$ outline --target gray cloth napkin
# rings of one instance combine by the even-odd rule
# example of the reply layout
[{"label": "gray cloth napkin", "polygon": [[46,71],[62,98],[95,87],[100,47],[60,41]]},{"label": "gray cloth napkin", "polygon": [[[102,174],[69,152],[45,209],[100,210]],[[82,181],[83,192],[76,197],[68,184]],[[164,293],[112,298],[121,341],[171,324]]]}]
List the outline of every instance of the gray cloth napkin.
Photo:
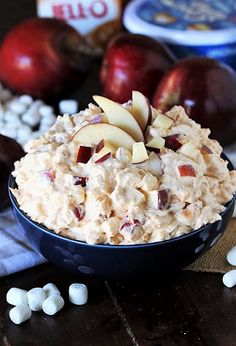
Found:
[{"label": "gray cloth napkin", "polygon": [[29,241],[26,237],[21,227],[17,222],[11,209],[9,208],[0,213],[0,277],[6,276],[13,273],[35,266],[42,263],[46,261],[46,260],[41,254],[36,252],[30,245]]}]

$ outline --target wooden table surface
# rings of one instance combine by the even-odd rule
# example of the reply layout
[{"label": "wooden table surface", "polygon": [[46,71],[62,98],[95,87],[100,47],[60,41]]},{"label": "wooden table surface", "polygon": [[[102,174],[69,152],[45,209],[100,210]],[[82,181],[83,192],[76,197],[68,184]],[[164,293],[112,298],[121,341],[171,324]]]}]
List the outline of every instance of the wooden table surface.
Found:
[{"label": "wooden table surface", "polygon": [[[184,272],[166,279],[154,278],[148,282],[142,280],[138,283],[107,282],[79,277],[56,268],[53,264],[48,263],[25,271],[0,279],[0,346],[66,346],[83,345],[87,346],[136,345],[144,346],[193,345],[236,346],[236,288],[229,289],[222,285],[222,275],[216,274]],[[34,313],[30,320],[19,326],[15,325],[9,320],[8,313],[10,307],[6,302],[5,296],[8,289],[14,286],[26,289],[43,285],[49,282],[53,282],[59,287],[65,299],[66,303],[62,311],[53,317],[46,316],[42,312]],[[7,30],[20,21],[35,14],[35,2],[31,0],[9,0],[0,2],[0,40]],[[83,306],[74,306],[68,302],[67,294],[69,285],[73,282],[82,282],[88,285],[89,299],[87,304]],[[93,90],[87,88],[98,71],[98,62],[91,72],[88,80],[78,94],[82,102],[80,106],[84,107],[91,95],[99,89],[98,82],[93,83]]]}]

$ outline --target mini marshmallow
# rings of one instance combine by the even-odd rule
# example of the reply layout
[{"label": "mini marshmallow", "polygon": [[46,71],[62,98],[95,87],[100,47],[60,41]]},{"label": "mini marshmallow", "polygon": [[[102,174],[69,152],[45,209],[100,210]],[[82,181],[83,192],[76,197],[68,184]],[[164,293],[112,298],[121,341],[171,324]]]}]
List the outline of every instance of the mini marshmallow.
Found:
[{"label": "mini marshmallow", "polygon": [[51,295],[43,302],[42,306],[43,312],[49,315],[53,315],[60,311],[63,308],[64,304],[64,300],[61,296],[57,295]]},{"label": "mini marshmallow", "polygon": [[236,246],[235,246],[228,252],[227,257],[227,259],[228,263],[234,266],[236,266]]},{"label": "mini marshmallow", "polygon": [[12,322],[13,322],[16,324],[20,324],[27,320],[31,317],[32,313],[28,305],[24,304],[21,304],[16,306],[9,311],[9,316]]},{"label": "mini marshmallow", "polygon": [[41,288],[39,287],[35,287],[37,288],[33,288],[27,292],[28,303],[31,310],[34,311],[38,311],[42,310],[42,305],[45,299],[46,299],[46,295],[45,291]]},{"label": "mini marshmallow", "polygon": [[12,100],[14,101],[9,102],[8,106],[9,110],[10,110],[18,114],[22,114],[26,111],[27,107],[27,105],[21,102],[20,102],[16,99]]},{"label": "mini marshmallow", "polygon": [[23,125],[18,129],[17,134],[17,139],[22,140],[26,140],[30,137],[31,133],[32,132],[30,127],[29,126],[25,124],[26,125]]},{"label": "mini marshmallow", "polygon": [[86,285],[79,283],[74,283],[69,286],[69,301],[74,304],[77,305],[82,305],[86,303],[88,298],[88,291]]},{"label": "mini marshmallow", "polygon": [[39,114],[43,117],[46,117],[52,115],[54,112],[52,107],[47,105],[41,105],[38,109]]},{"label": "mini marshmallow", "polygon": [[40,116],[38,112],[34,112],[34,113],[28,111],[26,112],[22,115],[22,121],[31,127],[34,127],[40,123]]},{"label": "mini marshmallow", "polygon": [[56,285],[52,283],[49,283],[43,286],[43,290],[45,291],[46,297],[46,298],[52,295],[61,295],[61,294],[59,290]]},{"label": "mini marshmallow", "polygon": [[78,109],[78,102],[75,100],[69,99],[71,100],[61,100],[59,103],[59,110],[60,114],[64,114],[67,113],[71,115],[77,113]]},{"label": "mini marshmallow", "polygon": [[15,128],[22,124],[21,119],[20,121],[20,116],[14,112],[9,110],[4,113],[4,119],[6,123],[6,125],[8,124],[13,127]]},{"label": "mini marshmallow", "polygon": [[33,98],[29,95],[25,95],[27,94],[19,96],[18,100],[19,102],[28,106],[30,106],[33,102]]},{"label": "mini marshmallow", "polygon": [[222,280],[225,286],[229,288],[231,288],[236,285],[236,270],[232,270],[230,271],[225,274],[224,275]]},{"label": "mini marshmallow", "polygon": [[16,138],[16,134],[17,132],[15,128],[11,128],[3,127],[4,128],[0,128],[0,133],[3,135],[8,136],[6,137]]},{"label": "mini marshmallow", "polygon": [[42,117],[41,119],[40,128],[47,128],[48,130],[48,127],[54,124],[56,120],[56,117],[52,114],[50,115],[49,115],[46,117]]},{"label": "mini marshmallow", "polygon": [[13,287],[7,292],[6,297],[6,299],[9,304],[13,305],[28,304],[27,293],[27,291],[19,288]]}]

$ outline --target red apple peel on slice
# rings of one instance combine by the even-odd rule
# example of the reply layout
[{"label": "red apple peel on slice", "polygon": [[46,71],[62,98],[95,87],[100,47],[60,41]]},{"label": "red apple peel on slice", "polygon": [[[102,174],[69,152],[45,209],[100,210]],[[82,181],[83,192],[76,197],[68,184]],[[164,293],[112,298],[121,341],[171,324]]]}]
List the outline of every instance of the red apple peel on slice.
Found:
[{"label": "red apple peel on slice", "polygon": [[162,189],[162,190],[157,191],[158,197],[158,209],[162,210],[167,209],[169,203],[168,192],[166,189]]}]

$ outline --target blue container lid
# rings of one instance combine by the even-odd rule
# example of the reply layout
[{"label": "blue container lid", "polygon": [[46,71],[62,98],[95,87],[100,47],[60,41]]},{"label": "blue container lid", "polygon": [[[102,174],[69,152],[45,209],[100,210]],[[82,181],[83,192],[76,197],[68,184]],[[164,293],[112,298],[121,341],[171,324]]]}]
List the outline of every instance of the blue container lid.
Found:
[{"label": "blue container lid", "polygon": [[224,44],[236,42],[236,0],[154,0],[134,0],[126,6],[124,13],[123,21],[126,28],[131,32],[145,35],[160,39],[167,43],[192,46],[201,45],[207,46]]}]

